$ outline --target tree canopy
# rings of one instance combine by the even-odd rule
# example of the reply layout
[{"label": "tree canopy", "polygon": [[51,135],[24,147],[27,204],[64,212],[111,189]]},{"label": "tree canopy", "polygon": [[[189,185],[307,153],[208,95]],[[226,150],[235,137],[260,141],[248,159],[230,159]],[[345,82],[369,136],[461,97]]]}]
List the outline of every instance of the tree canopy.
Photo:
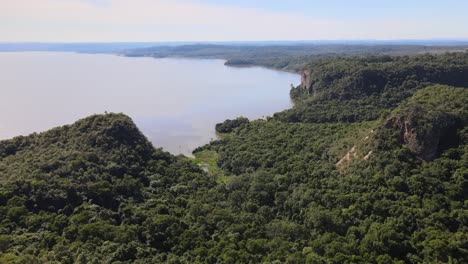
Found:
[{"label": "tree canopy", "polygon": [[[312,86],[292,88],[295,106],[264,120],[234,119],[215,126],[223,137],[193,151],[196,159],[173,155],[152,146],[128,117],[122,114],[95,115],[43,133],[0,141],[0,263],[468,263],[468,257],[468,106],[467,53],[408,57],[377,57],[330,59],[311,63]],[[208,163],[208,173],[201,168]]]}]

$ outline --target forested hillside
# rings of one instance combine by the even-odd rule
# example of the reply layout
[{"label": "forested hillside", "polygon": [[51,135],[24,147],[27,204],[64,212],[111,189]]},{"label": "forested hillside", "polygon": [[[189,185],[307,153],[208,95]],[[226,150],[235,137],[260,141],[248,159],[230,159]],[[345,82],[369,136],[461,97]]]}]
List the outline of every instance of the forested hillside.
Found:
[{"label": "forested hillside", "polygon": [[[332,58],[315,61],[306,67],[303,84],[290,92],[296,106],[266,119],[251,121],[245,118],[228,120],[215,126],[222,138],[195,150],[195,159],[178,156],[153,148],[128,117],[122,114],[95,115],[47,132],[0,142],[0,263],[371,263],[468,263],[468,257],[468,78],[468,53],[399,57]],[[199,167],[206,166],[210,170],[206,173]]]},{"label": "forested hillside", "polygon": [[256,65],[285,71],[296,72],[300,72],[307,63],[325,58],[345,57],[354,56],[389,55],[414,55],[428,53],[436,54],[451,51],[464,51],[468,49],[467,43],[461,43],[457,45],[436,45],[428,43],[425,45],[418,44],[390,43],[377,43],[339,44],[327,43],[305,44],[261,45],[257,44],[245,45],[198,44],[175,46],[158,46],[146,48],[124,50],[120,53],[126,56],[138,57],[142,56],[159,58],[172,57],[207,58],[221,59],[226,60],[225,64],[232,66],[249,66]]},{"label": "forested hillside", "polygon": [[186,158],[173,156],[159,149],[154,149],[129,118],[121,114],[108,114],[88,117],[70,126],[60,127],[44,133],[2,141],[0,145],[0,233],[0,263],[108,263],[121,261],[130,263],[139,258],[145,263],[157,263],[162,261],[161,253],[174,251],[175,254],[181,254],[187,250],[193,234],[186,229],[192,221],[183,218],[191,213],[187,210],[188,204],[194,202],[193,193],[206,192],[215,186],[215,182],[204,175],[199,168]]},{"label": "forested hillside", "polygon": [[442,55],[434,55],[428,54],[416,56],[401,56],[397,57],[385,56],[356,57],[352,58],[334,58],[321,60],[308,64],[302,72],[302,84],[291,90],[291,97],[296,103],[294,108],[275,114],[276,118],[288,122],[350,122],[374,120],[381,116],[386,111],[390,111],[400,103],[420,89],[434,83],[462,87],[468,87],[468,52],[462,53],[449,53]]},{"label": "forested hillside", "polygon": [[[267,241],[280,237],[282,242],[288,241],[290,253],[282,261],[317,263],[421,263],[446,262],[463,263],[468,260],[467,210],[466,203],[468,184],[467,124],[468,118],[468,52],[451,54],[398,57],[333,58],[313,62],[304,69],[306,75],[301,85],[290,92],[296,103],[292,109],[277,113],[271,118],[243,123],[236,130],[229,120],[219,127],[230,125],[233,132],[195,151],[203,155],[214,151],[218,166],[226,172],[223,181],[229,186],[234,185],[227,199],[238,199],[239,212],[251,210],[267,216],[266,227],[278,227],[274,236],[266,236]],[[436,83],[462,87],[456,88]]]}]

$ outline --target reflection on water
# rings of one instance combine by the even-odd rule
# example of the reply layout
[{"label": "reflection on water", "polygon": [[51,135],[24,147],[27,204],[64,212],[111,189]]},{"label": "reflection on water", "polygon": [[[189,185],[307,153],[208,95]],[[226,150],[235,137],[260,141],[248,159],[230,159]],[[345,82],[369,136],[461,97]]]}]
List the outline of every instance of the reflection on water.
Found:
[{"label": "reflection on water", "polygon": [[251,119],[260,118],[290,107],[289,93],[290,85],[299,82],[298,75],[256,67],[246,68],[225,67],[222,60],[170,59],[130,58],[111,55],[39,52],[25,52],[23,53],[0,53],[0,138],[3,139],[45,130],[68,123],[95,113],[114,112],[122,112],[130,116],[155,146],[163,148],[175,154],[179,153],[188,154],[196,147],[204,144],[215,138],[214,125],[228,118],[234,118],[242,115]]}]

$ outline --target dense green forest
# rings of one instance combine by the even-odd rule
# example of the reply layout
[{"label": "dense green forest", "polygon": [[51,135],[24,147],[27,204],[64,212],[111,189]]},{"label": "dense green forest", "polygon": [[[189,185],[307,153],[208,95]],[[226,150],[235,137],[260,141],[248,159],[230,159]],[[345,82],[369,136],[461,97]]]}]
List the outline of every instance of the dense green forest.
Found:
[{"label": "dense green forest", "polygon": [[411,96],[416,91],[433,83],[445,84],[458,87],[468,86],[468,52],[462,53],[449,53],[442,55],[401,56],[397,57],[385,56],[373,56],[354,58],[334,58],[316,61],[306,65],[302,75],[303,81],[301,85],[291,90],[291,98],[296,101],[295,108],[275,114],[275,118],[288,122],[350,122],[375,120],[384,112],[393,109],[403,100]]},{"label": "dense green forest", "polygon": [[0,263],[468,263],[468,52],[437,55],[348,57],[314,60],[304,68],[303,84],[290,90],[296,106],[262,120],[249,120],[243,117],[217,124],[216,129],[221,134],[220,139],[194,150],[195,159],[173,155],[153,147],[128,117],[122,114],[95,115],[46,132],[0,142]]},{"label": "dense green forest", "polygon": [[466,44],[443,45],[401,44],[387,44],[378,43],[343,44],[335,43],[297,44],[269,45],[232,45],[210,44],[195,44],[175,46],[158,46],[146,48],[135,49],[131,49],[120,52],[122,55],[135,57],[146,56],[158,58],[173,57],[213,58],[226,60],[225,64],[232,66],[251,66],[253,65],[293,72],[301,72],[304,67],[307,63],[325,58],[330,58],[348,56],[393,55],[411,55],[427,53],[437,54],[452,51],[463,51],[468,49]]}]

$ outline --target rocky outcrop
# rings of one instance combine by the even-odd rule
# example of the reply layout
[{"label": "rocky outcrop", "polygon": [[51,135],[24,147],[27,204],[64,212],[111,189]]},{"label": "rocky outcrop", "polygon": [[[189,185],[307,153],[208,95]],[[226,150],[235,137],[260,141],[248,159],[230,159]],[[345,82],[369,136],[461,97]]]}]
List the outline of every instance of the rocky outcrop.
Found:
[{"label": "rocky outcrop", "polygon": [[335,164],[338,167],[342,166],[347,163],[351,161],[352,158],[356,158],[357,154],[356,153],[356,147],[354,146]]},{"label": "rocky outcrop", "polygon": [[[357,143],[357,145],[354,145],[345,155],[340,158],[340,160],[334,165],[338,168],[343,168],[347,166],[351,161],[356,159],[361,160],[368,160],[370,159],[373,152],[372,150],[368,151],[366,155],[362,158],[362,151],[363,153],[362,144],[363,142],[367,141],[374,132],[374,130],[370,130],[370,135],[364,137],[362,141]],[[358,147],[356,146],[360,146],[359,152],[361,155],[358,154]]]},{"label": "rocky outcrop", "polygon": [[305,90],[307,94],[310,94],[311,89],[312,85],[311,73],[312,73],[310,69],[304,68],[301,74],[301,83],[300,87],[304,90]]},{"label": "rocky outcrop", "polygon": [[456,119],[450,115],[445,113],[439,113],[433,116],[429,119],[423,120],[414,117],[414,113],[408,113],[408,116],[393,116],[386,120],[385,127],[389,128],[397,129],[400,142],[407,145],[410,150],[419,158],[426,161],[433,160],[437,155],[441,142],[447,138],[455,128],[456,123]]}]

